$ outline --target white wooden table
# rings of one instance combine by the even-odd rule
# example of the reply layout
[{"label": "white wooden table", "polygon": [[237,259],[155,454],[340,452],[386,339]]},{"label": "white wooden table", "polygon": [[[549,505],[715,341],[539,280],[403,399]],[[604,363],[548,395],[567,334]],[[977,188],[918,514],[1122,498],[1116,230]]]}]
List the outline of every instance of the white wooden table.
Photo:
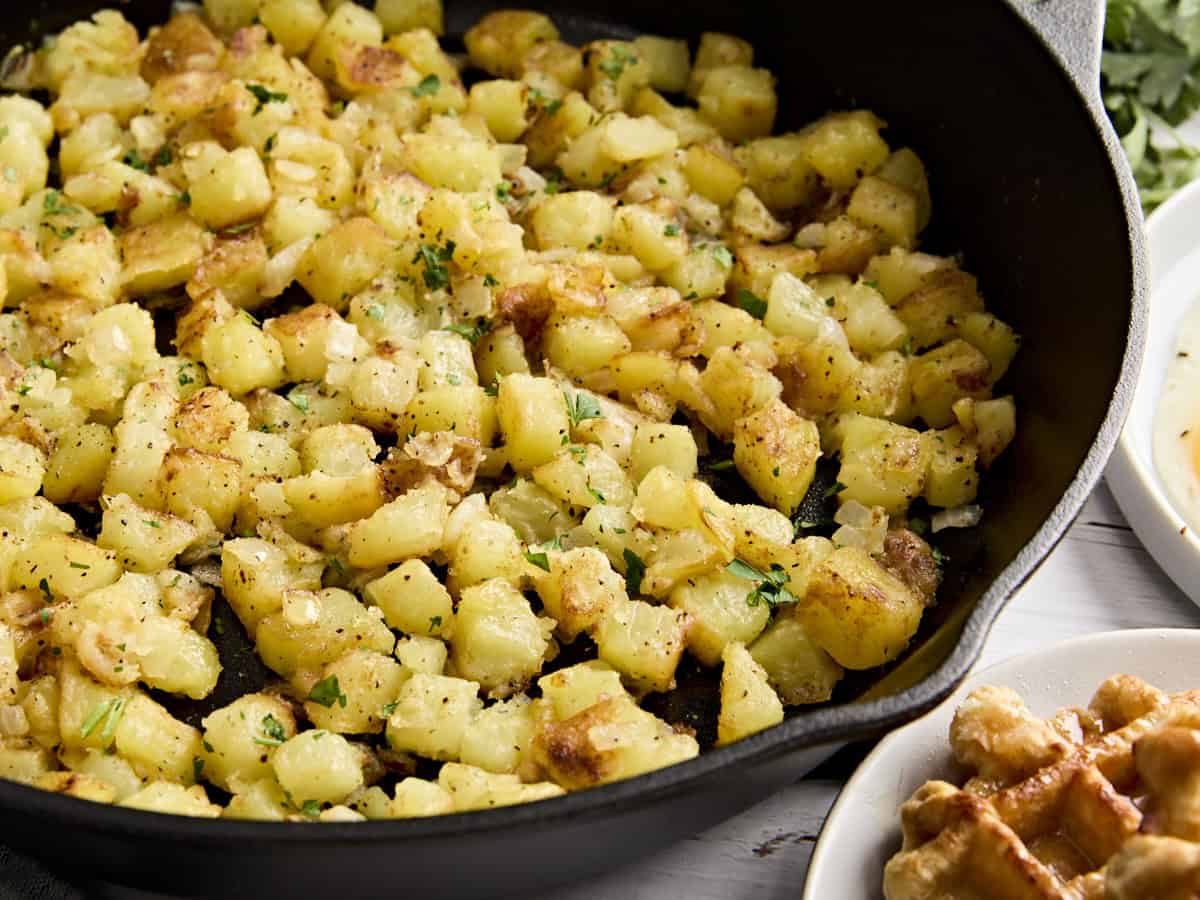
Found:
[{"label": "white wooden table", "polygon": [[[544,896],[542,900],[661,900],[684,897],[694,900],[795,900],[800,891],[814,844],[829,806],[867,748],[848,747],[814,773],[734,819],[645,860],[601,878]],[[1200,611],[1165,577],[1128,527],[1106,487],[1099,489],[1055,552],[1006,608],[994,627],[979,665],[984,666],[1012,655],[1080,635],[1123,628],[1162,627],[1200,627]],[[0,849],[0,900],[26,900],[33,896],[65,900],[99,897],[109,900],[148,900],[153,895],[117,890],[76,889],[59,884],[42,893],[35,891],[35,878],[49,874],[25,861],[14,860]]]}]

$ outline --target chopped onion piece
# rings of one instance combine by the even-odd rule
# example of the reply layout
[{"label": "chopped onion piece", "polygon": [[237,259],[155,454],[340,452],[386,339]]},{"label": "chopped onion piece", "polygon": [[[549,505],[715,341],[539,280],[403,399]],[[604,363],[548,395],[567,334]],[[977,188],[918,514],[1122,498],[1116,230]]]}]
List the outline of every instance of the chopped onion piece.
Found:
[{"label": "chopped onion piece", "polygon": [[834,546],[859,548],[871,554],[878,554],[883,552],[888,525],[888,516],[881,507],[869,507],[852,500],[841,505],[833,519],[842,526],[832,535]]},{"label": "chopped onion piece", "polygon": [[948,528],[963,528],[975,526],[982,520],[983,509],[977,505],[971,504],[940,511],[931,517],[931,530],[935,533]]}]

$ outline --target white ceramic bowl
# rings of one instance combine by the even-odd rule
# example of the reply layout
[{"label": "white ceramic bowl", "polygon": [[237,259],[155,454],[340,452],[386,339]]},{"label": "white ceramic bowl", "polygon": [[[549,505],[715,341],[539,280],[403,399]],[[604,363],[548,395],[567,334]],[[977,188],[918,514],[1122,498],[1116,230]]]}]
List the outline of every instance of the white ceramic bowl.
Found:
[{"label": "white ceramic bowl", "polygon": [[1034,714],[1047,717],[1063,706],[1086,705],[1103,679],[1118,673],[1135,675],[1171,693],[1200,687],[1200,631],[1191,629],[1147,629],[1099,633],[1009,659],[970,676],[950,698],[926,715],[883,739],[846,784],[826,821],[810,863],[802,900],[882,900],[882,874],[885,863],[900,846],[899,807],[927,779],[954,779],[948,743],[949,725],[958,706],[970,691],[983,684],[1006,686],[1018,691]]},{"label": "white ceramic bowl", "polygon": [[1174,508],[1154,465],[1153,446],[1154,420],[1180,324],[1200,300],[1200,181],[1193,182],[1152,213],[1146,224],[1150,261],[1150,301],[1146,351],[1129,416],[1106,472],[1107,480],[1126,518],[1160,566],[1196,602],[1200,605],[1200,538]]}]

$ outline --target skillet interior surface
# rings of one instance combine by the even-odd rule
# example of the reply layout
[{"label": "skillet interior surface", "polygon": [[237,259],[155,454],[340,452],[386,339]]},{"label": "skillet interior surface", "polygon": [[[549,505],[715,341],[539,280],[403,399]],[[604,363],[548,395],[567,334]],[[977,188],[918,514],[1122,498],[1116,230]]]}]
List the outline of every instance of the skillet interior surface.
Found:
[{"label": "skillet interior surface", "polygon": [[[320,826],[194,821],[101,807],[0,782],[0,839],[111,879],[170,891],[279,896],[334,891],[350,896],[426,886],[444,895],[507,893],[583,876],[699,830],[760,798],[795,775],[803,748],[879,733],[929,708],[950,691],[979,653],[989,625],[1007,597],[1054,545],[1098,477],[1117,430],[1136,365],[1122,369],[1131,332],[1138,347],[1139,246],[1134,218],[1097,124],[1053,57],[1015,12],[1002,2],[810,4],[694,2],[684,9],[663,0],[647,0],[622,11],[598,0],[518,4],[547,11],[570,41],[645,32],[694,37],[704,30],[730,31],[754,43],[757,63],[779,76],[779,130],[795,127],[834,108],[869,107],[891,123],[886,135],[893,146],[913,146],[929,168],[935,215],[923,247],[937,253],[962,253],[994,311],[1024,334],[1024,346],[1004,386],[1018,398],[1018,439],[983,481],[984,525],[942,544],[951,561],[949,584],[907,656],[887,673],[851,680],[834,705],[793,711],[784,725],[670,770],[548,803],[440,819]],[[0,19],[0,47],[55,31],[105,4],[39,0]],[[221,650],[227,672],[211,704],[174,710],[192,720],[257,684],[263,674],[230,618]],[[666,715],[702,723],[711,710],[711,679],[696,678],[662,702]],[[447,1],[448,31],[458,35],[488,9],[508,4]],[[165,18],[169,4],[160,0],[111,3],[142,28]],[[72,828],[70,861],[61,853],[63,827]]]}]

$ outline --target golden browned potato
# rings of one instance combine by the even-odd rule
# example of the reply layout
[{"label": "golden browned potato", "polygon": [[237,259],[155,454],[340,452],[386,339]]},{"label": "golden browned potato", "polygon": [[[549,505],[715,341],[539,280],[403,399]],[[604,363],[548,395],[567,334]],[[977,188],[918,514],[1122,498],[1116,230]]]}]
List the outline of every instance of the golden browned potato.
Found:
[{"label": "golden browned potato", "polygon": [[[464,55],[447,42],[444,0],[202,0],[142,33],[115,8],[74,23],[27,55],[27,91],[0,99],[0,776],[85,799],[183,815],[304,822],[437,815],[554,797],[685,761],[701,751],[687,728],[649,713],[698,664],[720,680],[722,745],[777,724],[785,706],[829,702],[845,669],[870,669],[902,654],[940,587],[939,553],[919,535],[912,503],[957,511],[935,523],[977,521],[981,478],[1016,436],[1016,401],[1002,392],[1021,337],[985,308],[981,285],[954,260],[919,251],[934,205],[925,164],[869,110],[840,110],[776,134],[776,111],[800,85],[779,82],[736,34],[649,34],[570,43],[551,14],[497,9],[466,29]],[[211,633],[240,626],[275,680],[209,713],[199,731],[170,716],[152,692],[209,700],[223,668]],[[411,773],[422,759],[443,764],[439,777],[380,781],[382,771]],[[815,484],[836,521],[817,522]]]}]

